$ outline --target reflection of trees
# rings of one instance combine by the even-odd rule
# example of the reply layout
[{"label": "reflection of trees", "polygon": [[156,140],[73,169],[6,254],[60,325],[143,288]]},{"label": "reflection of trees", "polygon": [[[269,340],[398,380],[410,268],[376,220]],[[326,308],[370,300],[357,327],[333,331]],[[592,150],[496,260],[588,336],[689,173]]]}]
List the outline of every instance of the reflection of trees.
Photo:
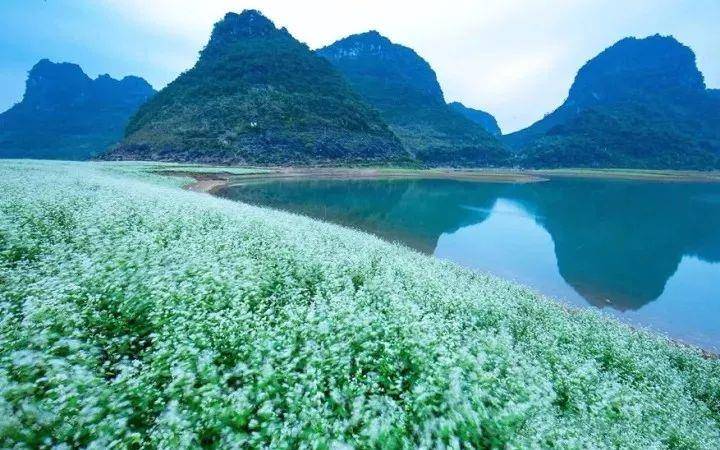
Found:
[{"label": "reflection of trees", "polygon": [[224,195],[237,199],[301,213],[369,231],[392,241],[400,241],[423,252],[433,253],[440,235],[485,220],[498,197],[504,197],[520,203],[553,238],[559,270],[565,281],[590,302],[601,307],[609,305],[620,310],[636,309],[658,297],[684,255],[695,255],[708,262],[720,262],[720,185],[665,183],[648,183],[600,180],[558,179],[550,182],[518,185],[479,183],[444,180],[328,180],[276,182],[229,188]]}]

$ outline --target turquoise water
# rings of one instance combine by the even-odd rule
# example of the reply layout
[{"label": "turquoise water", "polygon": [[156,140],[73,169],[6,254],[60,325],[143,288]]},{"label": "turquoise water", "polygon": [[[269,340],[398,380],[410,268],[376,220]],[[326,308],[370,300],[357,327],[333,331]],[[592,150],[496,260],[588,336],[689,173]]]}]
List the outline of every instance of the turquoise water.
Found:
[{"label": "turquoise water", "polygon": [[480,183],[451,180],[288,180],[230,186],[220,193],[223,197],[290,211],[364,230],[428,254],[523,283],[542,293],[573,305],[599,308],[626,321],[714,351],[720,351],[720,183],[684,183],[558,178],[546,182],[523,184]]}]

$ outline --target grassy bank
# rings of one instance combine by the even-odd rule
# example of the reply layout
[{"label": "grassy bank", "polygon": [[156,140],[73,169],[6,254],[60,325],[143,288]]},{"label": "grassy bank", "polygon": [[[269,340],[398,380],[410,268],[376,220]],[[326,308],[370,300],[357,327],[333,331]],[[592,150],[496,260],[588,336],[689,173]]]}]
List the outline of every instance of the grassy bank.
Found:
[{"label": "grassy bank", "polygon": [[0,172],[0,448],[36,448],[55,445],[129,448],[246,447],[317,448],[514,447],[720,448],[720,361],[704,359],[698,352],[628,328],[590,311],[570,311],[517,285],[429,258],[358,232],[275,211],[261,209],[182,190],[189,179],[151,174],[141,165],[1,161]]}]

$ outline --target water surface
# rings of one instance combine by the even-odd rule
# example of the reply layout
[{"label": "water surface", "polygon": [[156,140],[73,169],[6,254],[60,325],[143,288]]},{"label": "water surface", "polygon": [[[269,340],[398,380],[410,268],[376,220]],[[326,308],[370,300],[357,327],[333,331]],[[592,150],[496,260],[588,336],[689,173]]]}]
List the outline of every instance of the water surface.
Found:
[{"label": "water surface", "polygon": [[226,187],[219,195],[241,201],[295,212],[368,231],[389,240],[401,242],[417,250],[523,283],[542,293],[574,305],[599,308],[635,325],[653,329],[712,351],[720,351],[720,183],[669,183],[599,179],[556,178],[543,183],[511,184],[448,180],[279,180]]}]

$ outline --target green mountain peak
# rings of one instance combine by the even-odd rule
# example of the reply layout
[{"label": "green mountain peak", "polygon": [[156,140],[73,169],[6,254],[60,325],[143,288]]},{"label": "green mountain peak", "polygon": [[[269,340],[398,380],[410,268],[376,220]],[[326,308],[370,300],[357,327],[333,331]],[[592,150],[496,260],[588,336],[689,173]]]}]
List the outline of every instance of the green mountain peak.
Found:
[{"label": "green mountain peak", "polygon": [[518,151],[520,165],[542,167],[614,167],[706,169],[720,166],[720,99],[705,87],[702,73],[698,70],[693,51],[670,36],[653,35],[645,38],[624,38],[591,59],[578,71],[566,101],[557,109],[526,129],[505,136],[504,140]]},{"label": "green mountain peak", "polygon": [[139,110],[129,123],[124,141],[106,156],[112,159],[139,159],[236,163],[286,164],[398,163],[409,160],[410,156],[376,111],[361,100],[342,76],[328,62],[314,54],[306,45],[296,40],[284,29],[279,29],[258,11],[247,10],[239,14],[229,13],[215,25],[208,43],[195,66],[182,74]]},{"label": "green mountain peak", "polygon": [[376,31],[352,35],[316,51],[343,73],[362,98],[379,110],[384,118],[406,147],[421,161],[428,165],[461,165],[470,166],[503,164],[507,156],[505,150],[483,127],[451,109],[446,103],[435,73],[431,66],[413,50],[407,47],[394,43]]}]

